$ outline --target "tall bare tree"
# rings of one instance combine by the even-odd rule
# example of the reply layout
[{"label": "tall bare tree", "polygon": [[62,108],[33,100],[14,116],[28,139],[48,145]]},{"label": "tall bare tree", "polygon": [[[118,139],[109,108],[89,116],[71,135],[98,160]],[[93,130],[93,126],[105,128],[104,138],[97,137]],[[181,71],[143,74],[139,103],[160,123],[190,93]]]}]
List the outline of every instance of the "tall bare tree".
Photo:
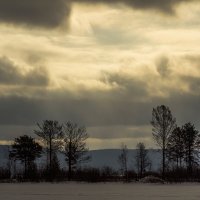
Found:
[{"label": "tall bare tree", "polygon": [[170,135],[175,128],[176,126],[176,120],[173,116],[169,108],[170,107],[164,106],[166,105],[162,105],[160,106],[155,107],[157,108],[153,108],[152,115],[152,119],[151,123],[153,127],[152,130],[153,137],[157,144],[158,144],[162,151],[162,174],[163,178],[165,178],[166,160],[166,155],[167,143],[168,145]]},{"label": "tall bare tree", "polygon": [[47,150],[47,166],[51,173],[52,167],[52,163],[53,155],[59,147],[59,141],[61,140],[63,133],[62,129],[62,125],[60,125],[58,121],[48,120],[44,120],[42,124],[37,124],[39,130],[34,130],[35,134],[41,138],[46,146]]},{"label": "tall bare tree", "polygon": [[126,145],[124,144],[122,144],[121,147],[121,152],[118,158],[119,166],[120,164],[120,169],[123,175],[126,179],[127,182],[128,178],[128,149]]},{"label": "tall bare tree", "polygon": [[148,150],[146,148],[144,143],[141,142],[137,144],[136,149],[136,155],[135,157],[136,165],[139,177],[141,178],[144,174],[148,166],[149,168],[151,164],[149,157],[148,156]]},{"label": "tall bare tree", "polygon": [[77,166],[79,163],[83,162],[87,162],[90,158],[90,156],[88,154],[88,149],[86,146],[86,141],[88,138],[88,134],[85,127],[82,127],[75,123],[69,121],[64,125],[63,129],[64,129],[62,150],[63,150],[67,164],[68,164],[68,179],[71,180],[73,171]]}]

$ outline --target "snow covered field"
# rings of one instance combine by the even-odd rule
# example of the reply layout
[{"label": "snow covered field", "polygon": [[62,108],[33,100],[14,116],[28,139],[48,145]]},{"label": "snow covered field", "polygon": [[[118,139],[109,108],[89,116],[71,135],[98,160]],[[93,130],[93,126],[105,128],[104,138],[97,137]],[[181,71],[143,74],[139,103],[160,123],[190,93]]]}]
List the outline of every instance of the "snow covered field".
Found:
[{"label": "snow covered field", "polygon": [[160,200],[164,199],[177,200],[200,200],[200,184],[181,184],[165,185],[143,184],[138,184],[108,183],[104,184],[104,183],[93,184],[79,183],[52,184],[48,183],[43,183],[39,184],[0,184],[0,199],[3,200]]}]

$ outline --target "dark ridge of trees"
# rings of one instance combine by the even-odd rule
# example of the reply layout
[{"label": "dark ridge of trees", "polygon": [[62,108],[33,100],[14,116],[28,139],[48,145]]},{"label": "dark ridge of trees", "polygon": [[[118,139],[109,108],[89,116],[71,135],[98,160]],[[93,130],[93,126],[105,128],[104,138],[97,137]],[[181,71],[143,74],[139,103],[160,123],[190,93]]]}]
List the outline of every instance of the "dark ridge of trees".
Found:
[{"label": "dark ridge of trees", "polygon": [[147,168],[151,166],[151,164],[150,160],[148,156],[148,150],[146,148],[144,143],[140,142],[136,145],[136,154],[135,158],[137,171],[139,179],[140,178],[142,178],[147,170]]},{"label": "dark ridge of trees", "polygon": [[164,105],[160,105],[162,106],[158,106],[155,108],[153,108],[152,115],[152,119],[151,123],[153,127],[152,130],[153,138],[161,149],[162,151],[162,177],[164,180],[165,176],[166,164],[166,159],[167,147],[171,133],[172,133],[176,126],[176,120],[173,116],[169,108]]},{"label": "dark ridge of trees", "polygon": [[[44,120],[42,124],[37,123],[38,129],[39,130],[34,130],[35,134],[41,138],[46,148],[47,152],[47,168],[49,171],[50,176],[51,176],[52,172],[52,163],[53,155],[55,155],[56,151],[59,149],[60,141],[63,135],[63,129],[62,125],[60,125],[58,121],[52,120]],[[50,178],[52,177],[48,177]]]},{"label": "dark ridge of trees", "polygon": [[35,167],[36,167],[34,162],[36,158],[40,157],[42,152],[42,148],[37,142],[36,143],[32,137],[25,135],[23,136],[18,137],[20,138],[15,138],[14,144],[12,145],[12,149],[10,152],[10,158],[12,159],[22,161],[20,162],[24,164],[24,178],[29,178],[30,173],[34,171]]},{"label": "dark ridge of trees", "polygon": [[82,163],[83,162],[87,162],[90,158],[88,155],[88,149],[86,146],[86,141],[88,138],[88,134],[85,127],[78,126],[76,123],[68,122],[64,125],[63,129],[62,148],[62,150],[65,156],[66,161],[68,165],[68,180],[71,180],[73,172],[73,170],[77,168],[78,164]]},{"label": "dark ridge of trees", "polygon": [[[75,173],[74,174],[74,180],[78,181],[95,182],[111,182],[124,181],[124,177],[123,179],[119,174],[119,172],[109,167],[106,167],[106,166],[102,168],[97,168],[91,167],[81,168],[77,169]],[[135,176],[130,177],[135,180],[136,180],[136,175],[133,171],[132,175],[133,173]],[[130,174],[131,176],[131,173]]]},{"label": "dark ridge of trees", "polygon": [[170,136],[170,137],[167,150],[169,163],[174,164],[176,164],[175,165],[176,170],[183,169],[185,166],[187,169],[187,173],[191,175],[191,174],[198,165],[199,156],[198,158],[198,152],[200,141],[200,136],[199,132],[195,129],[194,125],[189,122],[184,125],[180,128],[181,127],[176,127]]},{"label": "dark ridge of trees", "polygon": [[[0,168],[0,180],[6,182],[15,180],[18,181],[66,181],[68,180],[94,182],[115,181],[136,181],[146,176],[152,175],[163,179],[170,182],[200,181],[199,153],[200,145],[200,134],[193,124],[189,122],[180,127],[176,126],[176,120],[167,106],[163,105],[153,108],[151,125],[153,126],[152,132],[153,138],[162,151],[162,172],[151,171],[151,163],[148,157],[148,151],[143,142],[138,142],[135,157],[136,164],[135,168],[128,166],[128,148],[124,143],[121,147],[121,151],[117,161],[121,170],[115,170],[107,166],[102,168],[86,167],[81,168],[80,162],[86,162],[90,159],[86,145],[88,135],[85,127],[82,127],[77,124],[72,122],[68,122],[62,125],[57,121],[51,120],[44,120],[41,124],[37,124],[38,130],[33,131],[43,142],[43,147],[32,138],[26,135],[16,138],[9,152],[8,165]],[[47,160],[46,165],[41,163],[37,166],[35,162],[36,158],[39,158],[44,150],[47,150]],[[56,154],[61,151],[64,153],[67,167],[61,168],[60,162]],[[15,165],[22,165],[23,167],[17,169]]]}]

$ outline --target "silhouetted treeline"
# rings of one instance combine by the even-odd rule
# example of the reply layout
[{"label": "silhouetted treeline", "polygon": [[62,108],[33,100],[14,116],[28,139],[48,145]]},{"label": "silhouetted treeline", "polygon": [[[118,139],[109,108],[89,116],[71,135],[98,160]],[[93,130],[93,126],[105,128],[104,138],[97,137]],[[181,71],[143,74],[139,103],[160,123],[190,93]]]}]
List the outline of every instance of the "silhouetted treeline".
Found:
[{"label": "silhouetted treeline", "polygon": [[[170,108],[164,105],[153,108],[151,122],[153,139],[159,147],[161,154],[160,167],[158,171],[152,171],[152,162],[149,157],[149,152],[145,145],[142,141],[137,143],[136,148],[136,155],[131,158],[136,162],[130,167],[128,164],[128,149],[126,145],[122,144],[120,153],[118,157],[118,170],[115,170],[110,167],[97,168],[89,167],[80,167],[80,163],[85,163],[92,159],[88,153],[89,150],[86,145],[88,134],[86,128],[77,124],[72,122],[67,122],[61,125],[58,121],[50,120],[44,120],[41,124],[37,123],[37,128],[34,132],[38,140],[27,135],[21,136],[15,139],[9,152],[9,157],[7,167],[0,168],[0,180],[31,181],[39,182],[42,181],[85,181],[92,182],[115,181],[137,181],[147,176],[155,176],[169,182],[200,181],[199,153],[200,145],[200,136],[199,132],[191,122],[189,122],[179,127],[176,122],[176,118],[172,114]],[[58,152],[64,154],[66,167],[61,168],[58,156]],[[42,156],[46,155],[46,164],[38,166],[35,161]]]},{"label": "silhouetted treeline", "polygon": [[199,160],[200,138],[200,133],[191,122],[185,123],[182,127],[178,127],[176,123],[176,118],[172,114],[171,110],[166,105],[161,105],[153,109],[152,115],[152,119],[151,123],[153,127],[152,131],[153,137],[156,142],[160,147],[162,151],[162,178],[168,180],[190,180],[188,181],[195,180],[200,180],[199,173]]}]

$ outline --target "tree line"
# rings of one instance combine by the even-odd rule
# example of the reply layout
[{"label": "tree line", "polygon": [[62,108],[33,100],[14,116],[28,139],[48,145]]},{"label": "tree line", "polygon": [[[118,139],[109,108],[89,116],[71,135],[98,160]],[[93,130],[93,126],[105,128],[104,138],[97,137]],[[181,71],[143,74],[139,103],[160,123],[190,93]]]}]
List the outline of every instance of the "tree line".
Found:
[{"label": "tree line", "polygon": [[[183,181],[200,180],[199,158],[200,140],[200,133],[190,121],[179,127],[176,122],[176,118],[172,114],[170,108],[164,105],[153,108],[152,115],[151,126],[152,124],[152,135],[154,140],[158,146],[162,156],[161,162],[160,173],[156,174],[160,177],[165,180],[172,181]],[[152,165],[148,155],[148,151],[145,147],[144,143],[141,142],[137,144],[135,160],[136,165],[137,173],[140,178],[144,177],[148,169]],[[119,160],[124,176],[127,177],[127,168],[128,150],[126,145],[123,145],[121,149],[121,155],[119,156]]]},{"label": "tree line", "polygon": [[23,179],[30,178],[31,174],[36,166],[35,162],[36,158],[40,158],[45,151],[46,155],[46,163],[45,170],[46,176],[49,180],[53,180],[55,176],[56,171],[59,167],[59,162],[57,156],[58,151],[62,152],[65,157],[66,162],[68,170],[68,179],[71,180],[72,172],[76,167],[78,163],[83,162],[89,160],[89,156],[87,154],[88,150],[86,147],[86,140],[88,137],[85,127],[78,126],[76,123],[68,122],[62,125],[57,121],[50,120],[46,120],[41,124],[37,123],[37,128],[34,132],[40,139],[40,143],[35,141],[32,137],[25,135],[15,138],[14,143],[10,152],[10,160],[15,162],[17,160],[21,161],[22,164],[24,164],[24,170]]},{"label": "tree line", "polygon": [[195,175],[194,171],[198,171],[199,154],[200,144],[200,136],[199,132],[191,122],[186,123],[180,127],[176,124],[176,118],[172,114],[168,106],[161,105],[153,109],[152,115],[152,119],[151,123],[153,127],[152,131],[154,139],[161,149],[162,151],[162,177],[165,178],[166,174],[166,169],[168,173],[171,170],[175,171],[177,174],[181,171],[185,171],[185,175],[188,177],[191,177]]},{"label": "tree line", "polygon": [[[152,129],[152,136],[155,142],[159,147],[159,152],[161,152],[161,160],[160,171],[154,172],[151,169],[152,162],[149,157],[149,151],[143,142],[139,142],[136,147],[136,154],[134,158],[135,162],[134,170],[130,170],[128,166],[128,148],[124,143],[121,147],[121,152],[117,159],[120,167],[120,171],[117,171],[109,167],[105,167],[101,169],[93,168],[79,168],[80,163],[89,161],[91,158],[88,153],[89,150],[86,145],[86,142],[89,136],[85,127],[69,121],[64,124],[60,124],[58,121],[52,120],[44,120],[41,124],[37,123],[37,128],[33,131],[39,139],[39,141],[27,135],[16,137],[9,153],[10,167],[8,171],[0,169],[0,177],[4,178],[8,176],[12,178],[16,178],[22,180],[45,180],[49,181],[58,180],[88,180],[92,181],[119,180],[131,181],[132,180],[137,180],[152,174],[168,181],[179,181],[192,180],[196,179],[200,180],[199,160],[200,134],[193,124],[189,122],[179,127],[176,122],[176,118],[172,114],[170,108],[164,105],[153,108],[151,121]],[[36,159],[41,157],[45,153],[46,159],[46,164],[39,170],[35,162]],[[66,170],[60,168],[59,160],[57,156],[57,152],[60,152],[64,155],[66,163]],[[21,162],[23,165],[23,171],[18,178],[15,167],[16,162]]]}]

